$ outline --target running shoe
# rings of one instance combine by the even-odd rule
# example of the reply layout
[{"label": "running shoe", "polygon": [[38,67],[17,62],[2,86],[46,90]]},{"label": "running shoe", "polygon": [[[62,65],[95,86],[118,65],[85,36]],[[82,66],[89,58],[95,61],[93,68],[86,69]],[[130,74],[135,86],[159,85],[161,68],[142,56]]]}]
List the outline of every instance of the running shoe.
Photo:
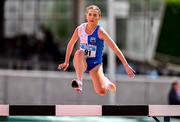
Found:
[{"label": "running shoe", "polygon": [[75,79],[72,81],[71,87],[72,86],[76,92],[81,93],[82,93],[82,81]]}]

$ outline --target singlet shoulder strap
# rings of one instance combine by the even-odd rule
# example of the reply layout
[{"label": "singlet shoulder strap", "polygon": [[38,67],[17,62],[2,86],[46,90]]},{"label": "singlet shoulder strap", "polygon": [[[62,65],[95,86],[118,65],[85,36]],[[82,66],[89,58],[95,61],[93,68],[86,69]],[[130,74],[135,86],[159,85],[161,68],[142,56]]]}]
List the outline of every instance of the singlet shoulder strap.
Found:
[{"label": "singlet shoulder strap", "polygon": [[97,34],[100,27],[100,25],[97,25],[97,26],[94,32],[95,33]]},{"label": "singlet shoulder strap", "polygon": [[78,36],[80,36],[82,32],[83,34],[84,32],[86,23],[82,23],[82,24],[78,26]]}]

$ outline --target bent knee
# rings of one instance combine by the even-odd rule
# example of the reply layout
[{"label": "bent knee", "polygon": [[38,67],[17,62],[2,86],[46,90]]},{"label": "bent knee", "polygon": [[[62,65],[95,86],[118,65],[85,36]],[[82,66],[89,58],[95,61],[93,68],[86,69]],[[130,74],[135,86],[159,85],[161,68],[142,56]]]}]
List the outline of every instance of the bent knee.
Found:
[{"label": "bent knee", "polygon": [[74,57],[81,58],[85,57],[83,50],[77,50],[75,53]]},{"label": "bent knee", "polygon": [[105,96],[106,94],[106,89],[105,88],[101,88],[97,90],[96,89],[96,93],[100,95],[101,96]]}]

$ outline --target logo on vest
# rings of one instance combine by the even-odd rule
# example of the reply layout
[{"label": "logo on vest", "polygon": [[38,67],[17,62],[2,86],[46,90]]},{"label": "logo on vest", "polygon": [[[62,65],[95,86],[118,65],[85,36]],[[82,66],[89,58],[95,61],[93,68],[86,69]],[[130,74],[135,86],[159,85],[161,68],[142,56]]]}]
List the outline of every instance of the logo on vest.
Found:
[{"label": "logo on vest", "polygon": [[91,43],[94,44],[96,43],[96,38],[95,37],[91,37],[90,40]]}]

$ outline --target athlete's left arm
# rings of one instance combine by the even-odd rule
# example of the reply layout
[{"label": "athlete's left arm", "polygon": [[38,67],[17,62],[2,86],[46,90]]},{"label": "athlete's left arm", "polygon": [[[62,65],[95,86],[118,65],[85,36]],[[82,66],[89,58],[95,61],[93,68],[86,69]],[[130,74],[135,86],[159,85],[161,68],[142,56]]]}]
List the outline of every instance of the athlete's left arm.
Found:
[{"label": "athlete's left arm", "polygon": [[98,35],[100,39],[104,40],[109,47],[114,51],[117,56],[121,61],[123,64],[125,68],[127,73],[130,77],[134,77],[136,75],[134,74],[135,72],[129,65],[121,51],[116,44],[111,38],[105,31],[103,28],[100,28],[98,32]]}]

